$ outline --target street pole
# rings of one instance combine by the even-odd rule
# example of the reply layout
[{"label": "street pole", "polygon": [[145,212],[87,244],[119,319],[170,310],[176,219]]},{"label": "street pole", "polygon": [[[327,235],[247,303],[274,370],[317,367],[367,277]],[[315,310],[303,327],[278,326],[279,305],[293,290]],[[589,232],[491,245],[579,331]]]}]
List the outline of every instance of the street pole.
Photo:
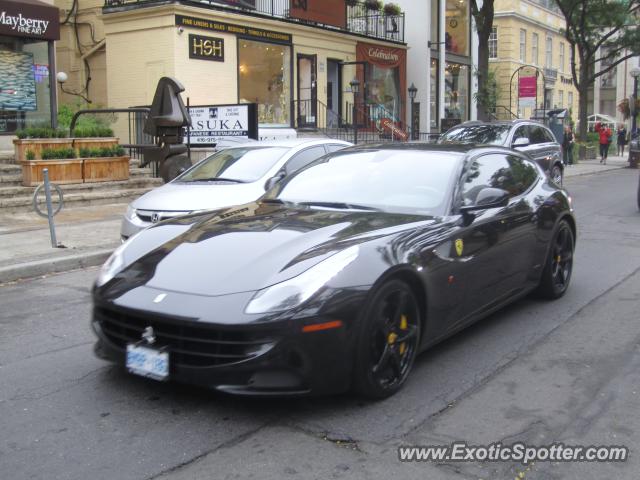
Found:
[{"label": "street pole", "polygon": [[354,78],[350,83],[352,93],[353,93],[352,121],[354,132],[354,144],[358,143],[357,135],[358,137],[357,116],[357,109],[356,107],[357,97],[359,90],[360,83],[358,79]]},{"label": "street pole", "polygon": [[638,77],[640,72],[636,71],[634,76],[633,99],[633,108],[629,109],[635,113],[632,115],[631,138],[637,137],[637,132],[636,132],[638,111],[637,107],[638,93]]},{"label": "street pole", "polygon": [[417,94],[417,89],[413,83],[408,89],[409,96],[411,100],[411,123],[410,121],[411,129],[411,137],[410,135],[411,140],[417,140],[419,134],[416,130],[415,106],[415,98]]}]

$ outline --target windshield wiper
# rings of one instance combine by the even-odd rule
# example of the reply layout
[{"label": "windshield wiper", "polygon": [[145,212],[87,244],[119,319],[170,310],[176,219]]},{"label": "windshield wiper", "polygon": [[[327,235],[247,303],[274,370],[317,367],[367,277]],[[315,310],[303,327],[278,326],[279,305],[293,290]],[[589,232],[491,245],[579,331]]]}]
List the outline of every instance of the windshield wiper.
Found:
[{"label": "windshield wiper", "polygon": [[381,209],[369,206],[350,203],[338,202],[311,201],[310,201],[306,202],[299,202],[299,204],[307,206],[316,206],[332,208],[339,209],[362,210],[375,211],[379,211]]},{"label": "windshield wiper", "polygon": [[183,180],[183,182],[202,182],[219,181],[223,181],[233,183],[247,183],[246,181],[237,179],[221,177],[208,177],[206,178],[196,178],[189,180]]}]

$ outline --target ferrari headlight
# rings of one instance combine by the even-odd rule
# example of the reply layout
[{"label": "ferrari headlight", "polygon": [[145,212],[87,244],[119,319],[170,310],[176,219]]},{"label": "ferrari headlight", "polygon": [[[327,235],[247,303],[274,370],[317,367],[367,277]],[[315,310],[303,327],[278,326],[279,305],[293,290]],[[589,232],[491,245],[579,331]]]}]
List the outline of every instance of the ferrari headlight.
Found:
[{"label": "ferrari headlight", "polygon": [[122,270],[125,264],[123,255],[123,251],[127,243],[126,243],[119,246],[111,255],[103,265],[96,280],[96,286],[99,287],[105,284],[112,279]]},{"label": "ferrari headlight", "polygon": [[352,246],[329,257],[297,276],[259,291],[254,296],[245,309],[245,313],[251,314],[266,313],[284,311],[299,306],[317,292],[329,281],[356,259],[358,252],[358,246]]}]

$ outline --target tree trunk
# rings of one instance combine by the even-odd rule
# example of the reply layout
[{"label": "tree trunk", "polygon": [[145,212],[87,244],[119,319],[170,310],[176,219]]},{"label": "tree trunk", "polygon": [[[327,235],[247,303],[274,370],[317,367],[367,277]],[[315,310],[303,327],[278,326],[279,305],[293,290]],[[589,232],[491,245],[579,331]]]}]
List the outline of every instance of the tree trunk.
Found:
[{"label": "tree trunk", "polygon": [[[586,142],[588,129],[588,90],[589,86],[588,77],[588,66],[580,64],[579,82],[576,86],[578,91],[579,117],[579,124],[578,139],[582,142]],[[584,160],[584,153],[586,153],[586,149],[581,149],[579,160]]]},{"label": "tree trunk", "polygon": [[[479,28],[478,68],[478,90],[481,94],[478,98],[478,100],[486,100],[488,96],[488,85],[487,83],[489,75],[489,62],[488,39],[488,34],[485,38],[484,32],[481,33]],[[486,105],[485,101],[478,101],[477,106],[477,116],[479,120],[488,121],[491,119],[488,111],[488,105]]]}]

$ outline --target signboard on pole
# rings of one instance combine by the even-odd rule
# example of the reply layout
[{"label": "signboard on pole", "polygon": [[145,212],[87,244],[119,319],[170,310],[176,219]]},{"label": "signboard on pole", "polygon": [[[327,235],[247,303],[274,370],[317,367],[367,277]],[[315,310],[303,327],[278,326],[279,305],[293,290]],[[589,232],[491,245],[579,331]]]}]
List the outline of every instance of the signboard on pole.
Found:
[{"label": "signboard on pole", "polygon": [[518,84],[518,91],[519,107],[536,107],[537,89],[537,78],[534,74],[534,76],[523,76],[519,77]]},{"label": "signboard on pole", "polygon": [[258,126],[257,103],[245,104],[219,105],[192,106],[188,108],[192,120],[192,124],[188,131],[189,143],[195,147],[209,147],[214,146],[222,140],[231,138],[235,140],[248,139],[258,139]]}]

